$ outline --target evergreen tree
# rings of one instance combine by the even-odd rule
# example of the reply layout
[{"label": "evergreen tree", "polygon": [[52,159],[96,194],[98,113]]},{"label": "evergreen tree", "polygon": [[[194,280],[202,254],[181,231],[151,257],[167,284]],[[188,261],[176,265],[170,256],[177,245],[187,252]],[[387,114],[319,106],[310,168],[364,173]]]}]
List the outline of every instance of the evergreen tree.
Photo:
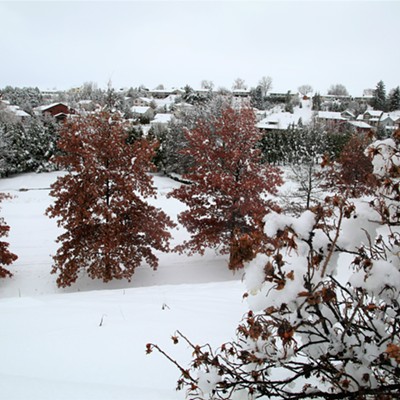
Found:
[{"label": "evergreen tree", "polygon": [[320,111],[321,109],[322,104],[322,100],[320,95],[321,94],[317,93],[313,96],[312,101],[312,110],[315,111]]},{"label": "evergreen tree", "polygon": [[11,174],[19,173],[27,171],[27,160],[29,156],[29,152],[27,148],[27,142],[25,128],[21,123],[4,123],[0,122],[0,137],[1,141],[0,148],[0,154],[2,159],[0,165],[0,176],[7,176]]},{"label": "evergreen tree", "polygon": [[293,114],[294,110],[292,100],[290,93],[290,91],[288,91],[285,98],[285,111]]},{"label": "evergreen tree", "polygon": [[30,87],[26,88],[20,88],[8,86],[3,89],[0,92],[4,100],[8,100],[12,105],[16,105],[25,111],[31,114],[34,107],[38,107],[41,103],[42,105],[43,97],[39,89]]},{"label": "evergreen tree", "polygon": [[390,92],[388,100],[389,106],[389,111],[393,111],[400,110],[400,87],[398,86]]},{"label": "evergreen tree", "polygon": [[33,171],[38,172],[51,170],[55,167],[50,158],[55,154],[59,126],[53,117],[45,116],[33,116],[27,123],[23,124],[18,121],[8,122],[0,121],[0,176],[7,176],[11,174]]},{"label": "evergreen tree", "polygon": [[250,91],[250,93],[251,105],[256,108],[260,110],[263,110],[264,108],[264,102],[263,91],[261,86],[257,86],[256,88],[252,88]]},{"label": "evergreen tree", "polygon": [[32,117],[29,123],[26,127],[26,153],[27,155],[25,171],[43,172],[55,169],[55,164],[51,163],[51,158],[57,153],[56,145],[58,138],[58,132],[60,127],[52,117],[47,116],[43,117]]},{"label": "evergreen tree", "polygon": [[52,273],[58,273],[57,284],[61,287],[69,286],[77,280],[80,272],[84,271],[92,278],[101,279],[105,282],[115,279],[131,279],[136,267],[144,260],[155,270],[159,262],[153,250],[168,251],[170,235],[167,229],[175,225],[165,213],[146,202],[147,197],[156,195],[156,190],[152,183],[152,177],[148,173],[153,167],[152,161],[155,145],[145,140],[138,140],[129,145],[127,132],[118,114],[102,113],[67,121],[61,130],[58,145],[62,153],[55,160],[60,166],[69,171],[66,175],[59,177],[52,187],[51,196],[55,197],[55,203],[48,208],[47,213],[50,217],[58,219],[58,225],[66,230],[57,238],[61,246],[54,257],[54,265]]},{"label": "evergreen tree", "polygon": [[372,105],[375,110],[387,111],[386,110],[387,102],[386,95],[386,91],[385,86],[383,81],[382,80],[377,83],[377,84],[376,88],[373,93]]}]

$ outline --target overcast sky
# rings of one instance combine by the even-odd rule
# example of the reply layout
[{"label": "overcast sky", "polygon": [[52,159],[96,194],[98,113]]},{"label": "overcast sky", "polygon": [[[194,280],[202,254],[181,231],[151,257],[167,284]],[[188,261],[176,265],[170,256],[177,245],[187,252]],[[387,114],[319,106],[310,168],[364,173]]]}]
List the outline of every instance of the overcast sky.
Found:
[{"label": "overcast sky", "polygon": [[161,83],[168,87],[183,87],[186,83],[198,88],[203,79],[212,80],[217,87],[231,88],[234,80],[240,76],[249,87],[255,86],[262,76],[272,76],[274,91],[296,90],[301,84],[311,84],[315,90],[325,94],[331,84],[342,83],[352,95],[360,95],[365,88],[374,88],[379,80],[383,80],[387,90],[400,85],[400,1],[364,1],[329,2],[281,1],[165,1],[94,1],[0,2],[0,88],[7,86],[36,86],[42,89],[67,89],[91,81],[104,88],[110,80],[115,88],[145,85],[151,89]]}]

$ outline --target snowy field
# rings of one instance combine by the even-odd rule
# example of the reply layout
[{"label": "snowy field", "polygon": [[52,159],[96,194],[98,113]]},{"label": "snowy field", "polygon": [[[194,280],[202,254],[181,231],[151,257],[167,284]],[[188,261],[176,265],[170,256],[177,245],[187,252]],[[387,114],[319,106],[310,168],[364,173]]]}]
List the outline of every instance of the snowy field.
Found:
[{"label": "snowy field", "polygon": [[[83,277],[72,287],[65,289],[56,288],[55,275],[50,274],[52,261],[51,256],[57,250],[56,237],[61,233],[55,222],[43,215],[53,199],[49,196],[49,186],[57,178],[57,173],[27,174],[0,180],[0,191],[11,194],[14,198],[3,201],[1,214],[10,226],[10,250],[20,257],[9,269],[15,276],[0,281],[0,349],[2,356],[0,367],[0,398],[6,400],[75,400],[130,399],[153,400],[185,399],[184,392],[175,392],[175,385],[180,372],[159,354],[145,355],[145,347],[148,342],[157,343],[179,361],[185,363],[190,360],[190,350],[184,345],[174,346],[170,338],[177,329],[199,344],[209,342],[215,347],[234,337],[236,326],[248,307],[241,297],[245,291],[241,273],[234,274],[228,270],[226,258],[209,251],[202,257],[159,253],[160,267],[156,272],[144,265],[137,269],[131,283],[119,281],[106,284]],[[155,176],[155,183],[158,189],[158,197],[154,202],[175,220],[183,205],[177,201],[165,197],[178,184],[166,178]],[[181,243],[187,236],[187,232],[181,227],[173,232],[174,244]]]}]

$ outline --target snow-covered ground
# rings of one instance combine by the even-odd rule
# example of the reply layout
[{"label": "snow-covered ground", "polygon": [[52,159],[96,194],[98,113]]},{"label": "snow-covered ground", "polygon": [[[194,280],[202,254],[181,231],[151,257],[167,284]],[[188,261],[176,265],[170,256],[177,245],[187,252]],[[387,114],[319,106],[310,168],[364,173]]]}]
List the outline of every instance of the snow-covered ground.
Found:
[{"label": "snow-covered ground", "polygon": [[[0,191],[10,193],[14,198],[3,201],[1,214],[12,228],[9,237],[10,249],[20,257],[9,269],[15,276],[0,281],[0,351],[2,355],[0,366],[0,398],[7,400],[74,400],[129,399],[152,400],[184,399],[184,392],[175,392],[175,385],[180,372],[159,354],[145,355],[145,347],[148,342],[157,343],[178,360],[184,363],[190,361],[190,350],[183,345],[174,346],[169,338],[178,329],[199,344],[207,342],[217,346],[233,338],[237,324],[248,307],[241,297],[245,291],[241,273],[234,274],[228,270],[226,258],[209,251],[202,257],[159,253],[160,267],[156,272],[144,265],[137,270],[131,282],[119,281],[106,284],[83,278],[70,288],[60,290],[55,283],[56,276],[50,274],[52,261],[51,256],[57,249],[56,238],[61,232],[54,221],[43,214],[52,201],[49,192],[50,184],[57,178],[57,173],[27,174],[0,180]],[[155,180],[159,195],[154,202],[175,219],[184,205],[173,199],[167,199],[166,195],[178,183],[156,175]],[[188,234],[182,227],[173,232],[174,244],[182,242]]]}]

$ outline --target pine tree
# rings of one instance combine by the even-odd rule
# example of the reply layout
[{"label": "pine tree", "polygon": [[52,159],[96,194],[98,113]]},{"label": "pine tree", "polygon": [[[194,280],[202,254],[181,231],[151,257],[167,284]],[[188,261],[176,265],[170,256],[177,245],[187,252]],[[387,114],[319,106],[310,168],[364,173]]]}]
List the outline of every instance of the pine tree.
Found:
[{"label": "pine tree", "polygon": [[293,114],[294,110],[292,101],[290,93],[290,91],[288,91],[285,97],[285,111]]},{"label": "pine tree", "polygon": [[312,97],[312,110],[315,111],[320,111],[321,109],[322,104],[322,100],[320,95],[321,94],[317,93]]},{"label": "pine tree", "polygon": [[383,81],[382,80],[377,83],[377,84],[376,88],[373,93],[372,105],[375,110],[387,111],[386,110],[387,103],[386,96],[386,91],[385,86]]},{"label": "pine tree", "polygon": [[396,88],[392,90],[390,94],[388,99],[389,107],[389,111],[393,111],[400,110],[400,88],[398,85]]},{"label": "pine tree", "polygon": [[256,108],[260,110],[264,110],[264,101],[265,97],[263,95],[263,90],[261,86],[260,85],[250,90],[251,105]]},{"label": "pine tree", "polygon": [[186,132],[187,146],[184,153],[194,158],[194,165],[184,178],[193,184],[183,185],[172,192],[171,196],[181,201],[188,206],[188,210],[181,213],[178,218],[191,235],[191,239],[183,244],[180,249],[203,254],[206,247],[217,247],[222,254],[230,254],[229,266],[231,269],[240,268],[244,257],[240,254],[242,239],[255,237],[259,231],[261,219],[275,204],[265,198],[266,193],[275,193],[277,186],[282,183],[279,171],[267,164],[261,165],[261,152],[256,147],[260,137],[259,131],[255,126],[255,118],[252,109],[235,110],[229,107],[223,109],[220,116],[201,119],[193,130]]},{"label": "pine tree", "polygon": [[[18,257],[14,254],[9,251],[8,246],[9,248],[9,243],[4,241],[0,241],[0,278],[4,278],[8,276],[11,277],[12,275],[4,266],[12,264]],[[0,238],[7,236],[10,228],[6,223],[3,218],[0,218]],[[4,193],[0,193],[0,203],[5,199],[10,197]]]},{"label": "pine tree", "polygon": [[60,128],[54,118],[47,116],[42,117],[32,117],[25,129],[26,143],[25,141],[26,166],[25,171],[30,171],[39,172],[53,170],[56,166],[51,162],[51,158],[56,154],[56,143],[58,139],[58,131]]},{"label": "pine tree", "polygon": [[135,269],[144,259],[153,269],[157,269],[158,261],[152,250],[168,251],[170,235],[167,228],[175,226],[169,217],[163,212],[147,203],[144,198],[157,195],[151,177],[148,173],[153,167],[151,160],[154,155],[155,144],[151,144],[144,140],[137,140],[132,145],[128,143],[128,133],[119,116],[104,112],[100,114],[67,121],[60,132],[59,148],[63,153],[55,159],[59,166],[69,171],[66,175],[58,178],[52,186],[51,196],[55,197],[55,203],[48,208],[47,215],[58,219],[58,224],[66,231],[57,238],[61,246],[54,257],[54,265],[52,273],[59,273],[57,284],[61,287],[69,286],[78,278],[80,271],[86,271],[89,277],[101,279],[105,282],[115,279],[131,279]]},{"label": "pine tree", "polygon": [[6,123],[0,122],[0,137],[1,141],[0,146],[0,153],[1,157],[0,168],[0,176],[6,176],[17,173],[25,172],[27,169],[27,160],[29,153],[27,150],[27,144],[25,128],[20,122],[10,122]]}]

